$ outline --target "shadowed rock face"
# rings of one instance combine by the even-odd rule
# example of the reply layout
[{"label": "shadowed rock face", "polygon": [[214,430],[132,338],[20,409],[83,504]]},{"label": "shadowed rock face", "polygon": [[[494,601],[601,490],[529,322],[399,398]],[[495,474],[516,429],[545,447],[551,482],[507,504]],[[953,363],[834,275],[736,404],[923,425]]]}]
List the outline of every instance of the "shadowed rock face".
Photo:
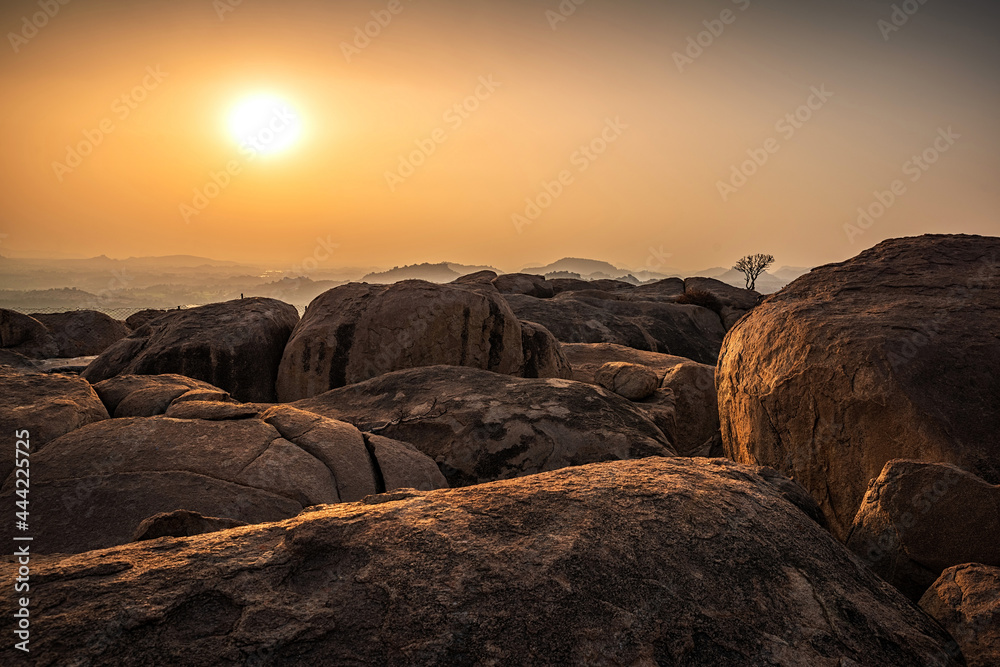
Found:
[{"label": "shadowed rock face", "polygon": [[521,326],[524,363],[519,375],[526,378],[556,378],[571,379],[573,371],[562,350],[562,346],[546,328],[536,323],[521,321]]},{"label": "shadowed rock face", "polygon": [[82,376],[94,383],[122,374],[153,375],[174,373],[207,382],[231,393],[239,401],[274,402],[278,368],[285,345],[299,318],[294,306],[272,299],[255,297],[172,312],[151,321],[108,349],[87,368]]},{"label": "shadowed rock face", "polygon": [[0,347],[32,359],[44,359],[58,356],[58,345],[42,323],[30,316],[17,312],[4,309],[0,309]]},{"label": "shadowed rock face", "polygon": [[227,393],[207,383],[174,374],[161,375],[119,375],[94,384],[94,389],[111,415],[118,418],[129,417],[146,417],[164,414],[173,402],[193,391],[202,392],[212,392],[216,400],[223,401],[228,397]]},{"label": "shadowed rock face", "polygon": [[[95,664],[325,665],[523,664],[806,665],[961,665],[960,657],[948,655],[948,636],[926,615],[876,577],[752,468],[721,461],[653,458],[636,461],[597,464],[464,489],[419,493],[408,491],[320,509],[280,523],[245,527],[177,540],[164,539],[35,564],[32,592],[44,605],[32,619],[31,658],[41,664],[91,661]],[[0,661],[14,665],[15,650],[8,641],[0,649]],[[13,596],[1,596],[0,614],[13,614]],[[12,569],[4,569],[2,586],[13,587]]]},{"label": "shadowed rock face", "polygon": [[979,478],[954,466],[905,460],[896,460],[888,462],[879,477],[871,483],[853,523],[846,545],[865,560],[873,570],[916,602],[943,570],[951,566],[971,562],[1000,567],[1000,485],[990,485]]},{"label": "shadowed rock face", "polygon": [[55,374],[22,374],[5,367],[0,367],[0,431],[8,444],[8,449],[0,457],[0,481],[5,480],[14,468],[14,435],[16,431],[28,430],[32,456],[52,441],[68,432],[94,422],[108,419],[109,415],[98,396],[86,381],[77,377]]},{"label": "shadowed rock face", "polygon": [[115,319],[101,312],[89,310],[82,310],[62,313],[46,314],[32,314],[34,318],[43,324],[52,336],[58,347],[58,357],[71,358],[94,355],[98,355],[115,343],[130,334],[130,330],[126,323]]},{"label": "shadowed rock face", "polygon": [[185,510],[177,510],[172,512],[160,513],[146,519],[138,526],[132,538],[131,542],[137,542],[167,537],[187,537],[246,525],[245,522],[224,518],[204,516],[196,512]]},{"label": "shadowed rock face", "polygon": [[977,474],[990,483],[1000,483],[1000,416],[996,399],[1000,391],[1000,238],[969,236],[926,236],[888,240],[848,261],[814,269],[756,307],[729,332],[722,349],[717,375],[722,434],[727,454],[738,461],[773,466],[803,484],[821,504],[836,536],[844,539],[870,480],[878,476],[887,461],[897,458],[952,463]]},{"label": "shadowed rock face", "polygon": [[597,297],[593,293],[565,292],[552,299],[541,299],[524,295],[510,294],[505,297],[516,315],[521,319],[536,322],[546,327],[563,343],[613,343],[639,349],[686,357],[700,362],[714,365],[725,331],[718,314],[697,306],[651,301],[632,301]]},{"label": "shadowed rock face", "polygon": [[[434,489],[447,485],[433,461],[406,444],[384,439],[369,448],[362,433],[352,426],[285,406],[274,406],[258,419],[243,416],[215,421],[161,417],[112,419],[75,430],[52,442],[31,458],[31,517],[45,528],[33,537],[32,550],[37,553],[76,553],[130,542],[142,521],[157,514],[185,510],[207,516],[253,524],[287,518],[312,505],[350,501],[400,486]],[[0,501],[12,506],[16,497],[13,476],[0,488]],[[381,472],[381,461],[386,460],[386,475]],[[221,406],[240,406],[234,403],[217,403]],[[197,405],[198,400],[178,404]]]},{"label": "shadowed rock face", "polygon": [[474,369],[449,366],[435,366],[392,373],[294,403],[295,407],[353,424],[362,430],[411,443],[437,463],[452,487],[479,483],[594,462],[650,456],[669,456],[675,453],[666,436],[641,411],[626,400],[604,389],[568,380],[516,378]]},{"label": "shadowed rock face", "polygon": [[517,374],[523,363],[520,322],[494,288],[460,284],[438,285],[415,279],[390,285],[348,284],[326,292],[311,303],[285,349],[277,384],[279,401],[286,402],[308,397],[396,370],[440,364],[474,367],[506,374]]},{"label": "shadowed rock face", "polygon": [[990,567],[976,563],[968,563],[946,569],[920,600],[920,606],[944,627],[954,639],[967,661],[968,667],[995,667],[1000,664],[1000,567]]},{"label": "shadowed rock face", "polygon": [[660,379],[654,371],[642,365],[623,362],[607,362],[596,370],[594,378],[597,384],[631,401],[639,401],[650,397],[659,387]]}]

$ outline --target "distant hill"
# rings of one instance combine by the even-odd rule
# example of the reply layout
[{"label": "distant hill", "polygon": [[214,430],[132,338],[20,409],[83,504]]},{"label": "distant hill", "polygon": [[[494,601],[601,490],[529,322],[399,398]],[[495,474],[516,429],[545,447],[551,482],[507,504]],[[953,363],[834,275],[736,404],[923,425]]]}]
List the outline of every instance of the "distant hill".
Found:
[{"label": "distant hill", "polygon": [[[765,272],[756,279],[755,290],[762,294],[770,294],[778,291],[790,282],[779,278],[770,273]],[[728,284],[737,287],[742,288],[746,288],[746,282],[744,274],[734,269],[732,269],[722,274],[715,276],[709,276]]]},{"label": "distant hill", "polygon": [[444,283],[451,282],[459,277],[484,270],[491,270],[500,274],[499,270],[486,266],[472,266],[450,263],[423,263],[421,264],[396,267],[387,271],[370,273],[362,278],[362,282],[377,284],[389,284],[405,280],[423,280],[435,283]]},{"label": "distant hill", "polygon": [[790,282],[813,270],[810,268],[784,266],[777,270],[771,272],[776,278]]},{"label": "distant hill", "polygon": [[618,278],[627,275],[629,271],[621,269],[607,262],[596,260],[573,258],[564,258],[545,266],[524,268],[521,273],[541,275],[564,272],[578,274],[586,279],[595,274],[602,274],[602,277]]}]

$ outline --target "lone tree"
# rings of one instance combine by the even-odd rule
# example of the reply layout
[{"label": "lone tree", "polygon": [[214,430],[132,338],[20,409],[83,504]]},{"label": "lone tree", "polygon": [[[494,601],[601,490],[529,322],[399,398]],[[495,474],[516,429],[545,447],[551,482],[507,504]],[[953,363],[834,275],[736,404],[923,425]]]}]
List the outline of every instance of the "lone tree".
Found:
[{"label": "lone tree", "polygon": [[766,254],[755,254],[742,257],[733,268],[743,273],[746,279],[746,288],[750,290],[755,290],[755,280],[774,262],[774,256]]}]

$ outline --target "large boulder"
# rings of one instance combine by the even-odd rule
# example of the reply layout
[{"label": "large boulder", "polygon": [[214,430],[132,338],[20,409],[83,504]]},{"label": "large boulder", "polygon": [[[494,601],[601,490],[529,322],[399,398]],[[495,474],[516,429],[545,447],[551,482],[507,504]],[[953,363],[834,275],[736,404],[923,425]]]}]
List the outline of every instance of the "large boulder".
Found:
[{"label": "large boulder", "polygon": [[435,460],[453,488],[600,461],[676,454],[665,435],[638,409],[626,400],[603,389],[564,379],[522,379],[464,367],[437,366],[395,372],[293,403],[295,407],[353,424],[364,431],[408,442]]},{"label": "large boulder", "polygon": [[286,402],[311,397],[331,389],[366,380],[391,371],[440,364],[474,367],[505,374],[516,374],[523,365],[521,331],[518,319],[495,290],[474,285],[439,285],[417,280],[409,280],[389,285],[348,284],[331,290],[317,297],[310,305],[285,348],[277,383],[279,401]]},{"label": "large boulder", "polygon": [[126,325],[132,330],[136,330],[158,318],[173,311],[169,311],[158,309],[145,309],[132,314],[125,321]]},{"label": "large boulder", "polygon": [[28,431],[32,457],[49,443],[64,434],[94,422],[109,419],[109,414],[89,383],[77,377],[58,374],[22,374],[9,367],[0,367],[0,432],[8,445],[0,456],[0,484],[15,468],[14,437],[15,432]]},{"label": "large boulder", "polygon": [[944,627],[954,639],[967,661],[968,667],[995,667],[1000,664],[1000,568],[974,563],[967,563],[946,569],[920,600],[920,606]]},{"label": "large boulder", "polygon": [[[126,543],[136,536],[143,521],[158,514],[186,510],[200,515],[252,524],[288,518],[310,506],[350,501],[403,487],[430,490],[448,485],[432,460],[406,444],[382,439],[370,446],[354,426],[284,406],[276,406],[257,418],[247,418],[213,421],[163,417],[114,419],[80,428],[52,442],[31,459],[31,518],[45,529],[34,535],[33,550],[42,553],[74,553]],[[12,476],[0,491],[0,500],[13,507],[15,488]]]},{"label": "large boulder", "polygon": [[94,383],[123,374],[146,375],[177,374],[204,381],[228,391],[239,401],[275,402],[275,382],[284,347],[298,320],[298,313],[294,306],[273,299],[253,297],[173,312],[151,321],[108,349],[87,368],[82,376]]},{"label": "large boulder", "polygon": [[897,458],[953,463],[994,483],[1000,482],[1000,417],[996,397],[1000,395],[1000,270],[1000,238],[958,235],[905,238],[886,241],[848,261],[814,269],[756,307],[729,332],[722,349],[717,375],[722,433],[727,454],[738,461],[773,466],[802,483],[822,505],[836,536],[844,539],[870,480],[878,476],[887,461]]},{"label": "large boulder", "polygon": [[549,330],[543,326],[532,322],[521,321],[522,347],[524,362],[518,375],[525,378],[557,378],[572,379],[573,371],[562,350],[562,346]]},{"label": "large boulder", "polygon": [[0,348],[19,354],[32,359],[44,359],[58,356],[59,346],[49,332],[45,325],[32,317],[18,312],[0,308]]},{"label": "large boulder", "polygon": [[43,324],[52,336],[58,347],[58,357],[69,358],[98,355],[116,342],[129,335],[131,331],[125,322],[117,320],[102,312],[90,310],[79,310],[70,312],[47,314],[32,314],[31,316]]},{"label": "large boulder", "polygon": [[707,364],[715,363],[725,332],[718,314],[699,306],[653,301],[630,301],[603,297],[581,292],[565,292],[552,299],[541,299],[524,295],[509,295],[505,297],[516,315],[523,320],[536,322],[546,327],[563,343],[613,343],[639,349],[686,357]]},{"label": "large boulder", "polygon": [[867,561],[873,570],[916,602],[946,567],[973,562],[1000,567],[1000,485],[990,485],[979,478],[954,466],[906,460],[894,460],[887,463],[879,477],[871,483],[854,520],[846,545]]},{"label": "large boulder", "polygon": [[[961,655],[949,653],[949,637],[933,620],[881,581],[754,469],[722,461],[654,458],[636,461],[597,464],[457,490],[397,493],[311,511],[281,523],[242,527],[177,540],[163,539],[32,564],[32,596],[31,659],[39,664],[512,665],[538,664],[847,666],[852,665],[963,665]],[[0,646],[0,661],[12,665],[24,658],[11,640]],[[0,596],[0,614],[10,619],[16,610],[15,595]],[[0,584],[12,591],[17,568],[4,568]]]},{"label": "large boulder", "polygon": [[187,510],[176,510],[172,512],[158,513],[140,523],[133,535],[131,542],[137,542],[167,537],[187,537],[247,525],[247,523],[233,519],[214,517],[207,517],[198,513]]}]

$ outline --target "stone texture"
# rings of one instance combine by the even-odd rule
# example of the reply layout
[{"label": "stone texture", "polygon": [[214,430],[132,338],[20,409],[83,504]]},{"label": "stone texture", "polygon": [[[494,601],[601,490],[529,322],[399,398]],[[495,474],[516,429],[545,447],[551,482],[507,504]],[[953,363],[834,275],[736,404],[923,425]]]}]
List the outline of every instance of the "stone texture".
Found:
[{"label": "stone texture", "polygon": [[738,461],[772,466],[802,483],[822,505],[835,535],[844,539],[870,480],[878,476],[887,461],[897,458],[953,463],[992,482],[1000,484],[1000,417],[996,397],[1000,395],[1000,238],[957,235],[904,238],[885,241],[848,261],[814,269],[763,302],[728,333],[720,357],[717,376],[722,433],[727,454]]},{"label": "stone texture", "polygon": [[[45,528],[34,535],[33,550],[39,553],[75,553],[124,543],[130,540],[141,522],[152,515],[184,508],[208,516],[234,519],[251,524],[291,517],[306,506],[338,501],[337,490],[331,472],[323,463],[281,437],[274,428],[258,420],[215,422],[154,417],[106,420],[76,430],[49,443],[42,451],[32,455],[31,480],[31,519]],[[12,507],[14,489],[11,477],[0,491],[0,499]]]},{"label": "stone texture", "polygon": [[715,364],[725,331],[717,314],[702,307],[655,301],[629,301],[580,292],[564,292],[551,299],[540,299],[524,295],[505,295],[508,303],[519,318],[541,324],[547,328],[563,343],[613,343],[638,349],[682,356],[704,363]]},{"label": "stone texture", "polygon": [[[654,458],[592,465],[457,490],[397,493],[319,509],[277,524],[244,527],[177,540],[161,540],[35,563],[32,575],[33,601],[31,659],[39,664],[522,665],[532,664],[849,666],[854,665],[962,665],[960,656],[948,654],[948,636],[926,615],[875,576],[753,469],[718,460]],[[0,646],[0,661],[10,665],[24,658],[9,641]],[[0,614],[9,619],[14,610],[13,595],[0,596]],[[0,585],[13,589],[13,568],[3,570]]]},{"label": "stone texture", "polygon": [[525,378],[561,378],[568,379],[572,378],[573,371],[562,350],[562,346],[549,330],[537,323],[521,321],[521,328],[524,363],[518,375]]},{"label": "stone texture", "polygon": [[157,309],[145,309],[137,312],[126,318],[125,323],[131,330],[135,330],[170,312],[175,312]]},{"label": "stone texture", "polygon": [[58,345],[46,328],[42,323],[27,315],[15,311],[0,309],[0,347],[32,359],[44,359],[58,356]]},{"label": "stone texture", "polygon": [[874,571],[916,602],[945,568],[969,562],[1000,567],[1000,485],[991,485],[972,474],[950,465],[925,463],[908,460],[894,460],[887,463],[879,477],[872,481],[855,518],[846,545],[867,561]]},{"label": "stone texture", "polygon": [[28,430],[32,456],[52,441],[66,433],[98,421],[108,419],[109,415],[98,396],[86,381],[74,376],[51,374],[22,374],[8,367],[0,367],[0,431],[8,444],[0,457],[0,480],[5,480],[15,467],[14,436],[16,431]]},{"label": "stone texture", "polygon": [[43,324],[52,336],[58,348],[57,357],[70,358],[98,355],[115,343],[130,334],[131,330],[124,322],[115,319],[104,313],[91,310],[79,310],[69,312],[49,314],[32,314],[31,316]]},{"label": "stone texture", "polygon": [[433,460],[408,443],[372,434],[365,434],[365,444],[377,461],[381,482],[378,486],[380,493],[409,488],[425,491],[448,488],[449,484]]},{"label": "stone texture", "polygon": [[246,525],[246,523],[232,519],[215,517],[207,517],[195,512],[184,510],[178,510],[171,512],[160,513],[148,518],[140,523],[132,537],[131,542],[137,542],[167,537],[188,537]]},{"label": "stone texture", "polygon": [[435,461],[452,486],[463,486],[599,461],[676,454],[666,436],[632,403],[602,388],[562,379],[521,379],[469,368],[437,366],[395,372],[294,403],[295,407],[356,425],[360,430],[408,442]]},{"label": "stone texture", "polygon": [[1000,664],[1000,568],[968,563],[946,569],[920,600],[920,606],[943,626],[954,639],[967,661],[968,667],[995,667]]},{"label": "stone texture", "polygon": [[648,398],[657,390],[660,380],[655,372],[641,365],[622,362],[608,362],[599,367],[595,373],[595,380],[597,384],[631,401],[638,401]]},{"label": "stone texture", "polygon": [[494,289],[467,285],[439,285],[417,280],[409,280],[390,285],[348,284],[326,292],[312,302],[288,343],[283,356],[277,386],[280,401],[287,402],[316,395],[331,389],[362,381],[395,370],[440,364],[475,367],[506,374],[517,374],[523,363],[520,324],[505,302]]},{"label": "stone texture", "polygon": [[172,403],[193,391],[205,391],[217,396],[219,392],[229,394],[205,382],[175,374],[163,374],[161,375],[119,375],[94,384],[94,389],[111,415],[118,417],[146,417],[164,414]]},{"label": "stone texture", "polygon": [[151,321],[108,349],[91,364],[83,374],[93,384],[122,374],[153,375],[174,373],[207,382],[231,393],[239,401],[274,402],[278,368],[285,345],[298,320],[297,310],[292,306],[273,299],[254,297],[177,311]]}]

